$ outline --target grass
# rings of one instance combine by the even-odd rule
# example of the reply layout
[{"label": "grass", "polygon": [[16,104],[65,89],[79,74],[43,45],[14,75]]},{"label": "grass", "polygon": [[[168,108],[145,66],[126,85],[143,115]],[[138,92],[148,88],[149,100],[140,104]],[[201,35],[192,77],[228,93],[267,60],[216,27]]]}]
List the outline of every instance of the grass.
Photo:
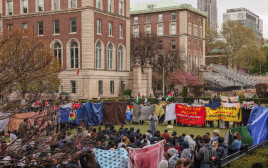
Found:
[{"label": "grass", "polygon": [[243,157],[238,160],[234,161],[230,166],[232,168],[251,168],[253,163],[258,162],[262,163],[264,168],[268,168],[268,146],[259,149],[254,151],[253,154],[249,155],[247,155]]}]

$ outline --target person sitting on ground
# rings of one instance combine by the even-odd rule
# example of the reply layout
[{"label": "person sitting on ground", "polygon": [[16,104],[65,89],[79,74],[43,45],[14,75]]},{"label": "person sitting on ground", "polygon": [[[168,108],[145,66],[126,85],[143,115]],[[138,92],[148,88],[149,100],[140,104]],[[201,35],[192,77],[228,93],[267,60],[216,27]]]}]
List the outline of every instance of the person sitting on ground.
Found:
[{"label": "person sitting on ground", "polygon": [[202,138],[205,144],[198,152],[196,149],[195,153],[196,151],[196,159],[200,161],[200,168],[210,168],[210,161],[214,161],[216,158],[216,151],[210,144],[210,137],[208,135],[204,135]]},{"label": "person sitting on ground", "polygon": [[141,145],[140,136],[138,135],[136,135],[134,142],[135,146],[139,147]]},{"label": "person sitting on ground", "polygon": [[220,131],[218,130],[214,130],[213,135],[214,137],[213,142],[217,142],[220,135]]},{"label": "person sitting on ground", "polygon": [[123,145],[127,146],[126,139],[124,137],[118,145],[118,149],[119,148]]},{"label": "person sitting on ground", "polygon": [[224,138],[223,137],[219,137],[218,139],[218,143],[215,144],[214,148],[215,148],[217,153],[217,157],[220,159],[222,159],[226,157],[227,157],[228,147],[227,143],[224,142]]},{"label": "person sitting on ground", "polygon": [[150,142],[145,134],[143,136],[143,141],[142,139],[141,144],[144,144],[144,146],[148,146],[151,145]]},{"label": "person sitting on ground", "polygon": [[189,147],[192,148],[190,149],[194,151],[195,150],[196,142],[188,135],[187,134],[184,138],[184,141],[188,141],[189,145]]},{"label": "person sitting on ground", "polygon": [[192,161],[189,159],[185,159],[183,162],[183,168],[190,168]]},{"label": "person sitting on ground", "polygon": [[178,158],[179,160],[178,150],[173,148],[169,148],[167,152],[168,152],[169,160],[169,168],[174,168],[175,167],[175,163]]},{"label": "person sitting on ground", "polygon": [[194,135],[192,134],[190,134],[190,136],[194,141]]},{"label": "person sitting on ground", "polygon": [[162,137],[166,140],[168,140],[169,136],[167,128],[162,135]]},{"label": "person sitting on ground", "polygon": [[241,145],[242,144],[241,141],[241,137],[239,133],[237,132],[235,132],[232,136],[231,129],[229,133],[230,133],[231,142],[232,141],[233,141],[229,147],[230,147],[230,153],[232,154],[237,152],[240,151]]},{"label": "person sitting on ground", "polygon": [[152,137],[151,131],[150,130],[146,130],[148,131],[144,134],[146,135],[148,141],[149,140],[150,141]]},{"label": "person sitting on ground", "polygon": [[183,160],[179,159],[175,162],[175,168],[183,168]]},{"label": "person sitting on ground", "polygon": [[92,138],[96,138],[97,136],[97,132],[95,131],[97,131],[95,127],[94,129],[93,127],[92,132],[90,137]]},{"label": "person sitting on ground", "polygon": [[65,136],[65,141],[70,142],[72,139],[71,134],[73,133],[69,132],[68,131],[66,138]]},{"label": "person sitting on ground", "polygon": [[168,161],[167,160],[163,160],[159,162],[158,167],[159,168],[169,168],[168,163]]},{"label": "person sitting on ground", "polygon": [[179,153],[180,159],[184,160],[182,159],[188,159],[186,158],[191,159],[192,159],[193,154],[193,150],[191,150],[191,148],[189,146],[188,141],[183,141],[181,148],[180,155]]}]

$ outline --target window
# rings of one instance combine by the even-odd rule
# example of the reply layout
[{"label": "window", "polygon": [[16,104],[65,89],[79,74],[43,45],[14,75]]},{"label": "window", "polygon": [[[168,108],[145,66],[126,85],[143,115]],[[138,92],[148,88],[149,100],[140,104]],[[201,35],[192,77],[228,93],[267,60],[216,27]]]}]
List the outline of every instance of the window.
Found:
[{"label": "window", "polygon": [[176,13],[171,13],[171,20],[175,20],[176,18]]},{"label": "window", "polygon": [[107,67],[108,65],[108,70],[112,70],[113,68],[113,45],[110,43],[108,46],[108,64]]},{"label": "window", "polygon": [[76,81],[71,81],[71,93],[74,93],[75,95],[76,91]]},{"label": "window", "polygon": [[189,23],[188,26],[188,34],[191,35],[192,29],[191,23]]},{"label": "window", "polygon": [[59,10],[60,8],[60,0],[54,0],[53,4],[54,6],[54,10]]},{"label": "window", "polygon": [[97,9],[101,9],[101,0],[96,0],[96,7]]},{"label": "window", "polygon": [[200,52],[203,52],[203,46],[201,42],[200,43]]},{"label": "window", "polygon": [[202,39],[202,27],[200,27],[199,30],[199,35]]},{"label": "window", "polygon": [[108,0],[108,12],[113,12],[113,0]]},{"label": "window", "polygon": [[98,88],[99,94],[103,94],[103,81],[100,80],[98,83]]},{"label": "window", "polygon": [[38,22],[38,35],[43,35],[43,22]]},{"label": "window", "polygon": [[171,40],[171,49],[176,49],[176,41],[175,40]]},{"label": "window", "polygon": [[158,42],[158,50],[162,50],[163,48],[163,41],[162,40]]},{"label": "window", "polygon": [[134,37],[138,37],[139,35],[139,31],[138,27],[134,27]]},{"label": "window", "polygon": [[113,94],[114,94],[114,81],[110,81],[110,93]]},{"label": "window", "polygon": [[28,28],[28,24],[27,23],[23,23],[22,25],[23,29],[27,29]]},{"label": "window", "polygon": [[59,26],[59,20],[54,20],[54,34],[59,34],[60,31]]},{"label": "window", "polygon": [[150,15],[147,15],[146,18],[146,22],[149,23],[150,21]]},{"label": "window", "polygon": [[189,40],[188,45],[188,49],[191,50],[191,40]]},{"label": "window", "polygon": [[158,34],[159,36],[163,35],[163,25],[158,25]]},{"label": "window", "polygon": [[134,17],[134,24],[138,24],[138,17],[136,17],[138,16]]},{"label": "window", "polygon": [[158,22],[162,22],[163,20],[163,14],[158,14]]},{"label": "window", "polygon": [[123,2],[119,2],[119,15],[123,15],[123,9],[124,5],[123,7]]},{"label": "window", "polygon": [[70,0],[71,4],[70,7],[72,8],[76,8],[77,4],[76,0]]},{"label": "window", "polygon": [[22,0],[22,13],[27,13],[28,11],[28,0]]},{"label": "window", "polygon": [[112,36],[113,34],[113,23],[109,22],[109,36]]},{"label": "window", "polygon": [[192,58],[190,53],[187,60],[188,72],[191,72],[192,70]]},{"label": "window", "polygon": [[[202,56],[200,54],[199,59],[199,66],[203,65],[202,64]],[[222,59],[219,60],[222,62]]]},{"label": "window", "polygon": [[41,12],[44,11],[44,1],[42,0],[37,0],[37,11]]},{"label": "window", "polygon": [[123,25],[120,25],[120,29],[119,27],[120,31],[120,38],[123,38],[123,34],[124,30],[123,29]]},{"label": "window", "polygon": [[118,70],[123,70],[123,61],[124,51],[123,46],[120,45],[118,49]]},{"label": "window", "polygon": [[96,47],[96,69],[101,69],[101,64],[102,50],[102,46],[101,42],[97,42]]},{"label": "window", "polygon": [[176,24],[171,24],[171,35],[175,35],[176,33]]},{"label": "window", "polygon": [[76,18],[74,18],[70,20],[71,24],[71,33],[75,33],[76,31]]},{"label": "window", "polygon": [[145,31],[147,35],[150,35],[151,33],[151,26],[146,26]]},{"label": "window", "polygon": [[197,51],[197,42],[195,40],[194,45],[194,51]]},{"label": "window", "polygon": [[7,3],[8,9],[8,15],[12,15],[13,13],[13,2],[12,1],[8,1]]},{"label": "window", "polygon": [[8,25],[8,30],[11,30],[13,27],[13,25]]},{"label": "window", "polygon": [[101,20],[97,20],[97,33],[100,34],[101,34]]},{"label": "window", "polygon": [[188,17],[188,22],[191,22],[191,14],[189,12]]},{"label": "window", "polygon": [[60,43],[58,42],[57,41],[54,45],[54,56],[58,58],[60,64],[62,64],[62,47]]},{"label": "window", "polygon": [[71,42],[70,51],[71,64],[71,68],[75,69],[78,68],[78,43],[74,41]]}]

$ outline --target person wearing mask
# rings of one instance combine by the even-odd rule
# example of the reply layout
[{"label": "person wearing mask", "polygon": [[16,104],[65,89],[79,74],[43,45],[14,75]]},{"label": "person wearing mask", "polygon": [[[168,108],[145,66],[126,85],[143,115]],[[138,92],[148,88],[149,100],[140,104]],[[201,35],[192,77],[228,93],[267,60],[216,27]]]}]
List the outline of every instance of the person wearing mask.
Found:
[{"label": "person wearing mask", "polygon": [[210,144],[210,137],[208,135],[204,135],[202,138],[204,142],[204,146],[199,149],[201,150],[197,151],[197,150],[195,151],[196,155],[196,159],[200,161],[200,168],[210,168],[210,161],[214,161],[216,159],[217,153],[216,155],[216,151]]},{"label": "person wearing mask", "polygon": [[222,159],[226,157],[227,157],[228,147],[227,143],[224,142],[224,138],[223,137],[219,137],[218,139],[218,143],[216,144],[215,144],[214,148],[215,148],[217,153],[217,157],[220,159]]},{"label": "person wearing mask", "polygon": [[152,135],[154,135],[156,131],[157,127],[157,122],[158,118],[154,113],[154,111],[152,111],[152,113],[149,117],[150,123],[149,130],[151,131]]},{"label": "person wearing mask", "polygon": [[169,168],[174,168],[175,167],[175,163],[178,158],[179,160],[178,150],[173,148],[169,148],[171,149],[168,149],[167,154],[168,152],[169,162]]},{"label": "person wearing mask", "polygon": [[230,135],[229,135],[230,137],[232,142],[230,146],[229,145],[230,151],[231,155],[232,154],[237,152],[240,151],[241,145],[242,144],[241,141],[241,137],[239,133],[237,132],[235,132],[232,136],[231,130],[229,131]]}]

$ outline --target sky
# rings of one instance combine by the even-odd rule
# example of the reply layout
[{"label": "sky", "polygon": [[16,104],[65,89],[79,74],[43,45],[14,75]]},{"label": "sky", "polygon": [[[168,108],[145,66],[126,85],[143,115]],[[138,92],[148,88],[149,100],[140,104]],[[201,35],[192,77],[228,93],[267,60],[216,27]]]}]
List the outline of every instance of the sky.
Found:
[{"label": "sky", "polygon": [[[223,13],[226,12],[226,9],[235,8],[239,8],[243,7],[248,9],[260,17],[263,21],[263,30],[264,38],[268,39],[268,9],[267,11],[268,4],[268,0],[217,0],[218,14],[218,22],[220,26],[222,23],[223,17]],[[197,0],[173,0],[179,3],[186,3],[190,4],[194,7],[197,8]],[[146,3],[151,2],[162,1],[164,0],[130,0],[131,2],[131,4]]]}]

